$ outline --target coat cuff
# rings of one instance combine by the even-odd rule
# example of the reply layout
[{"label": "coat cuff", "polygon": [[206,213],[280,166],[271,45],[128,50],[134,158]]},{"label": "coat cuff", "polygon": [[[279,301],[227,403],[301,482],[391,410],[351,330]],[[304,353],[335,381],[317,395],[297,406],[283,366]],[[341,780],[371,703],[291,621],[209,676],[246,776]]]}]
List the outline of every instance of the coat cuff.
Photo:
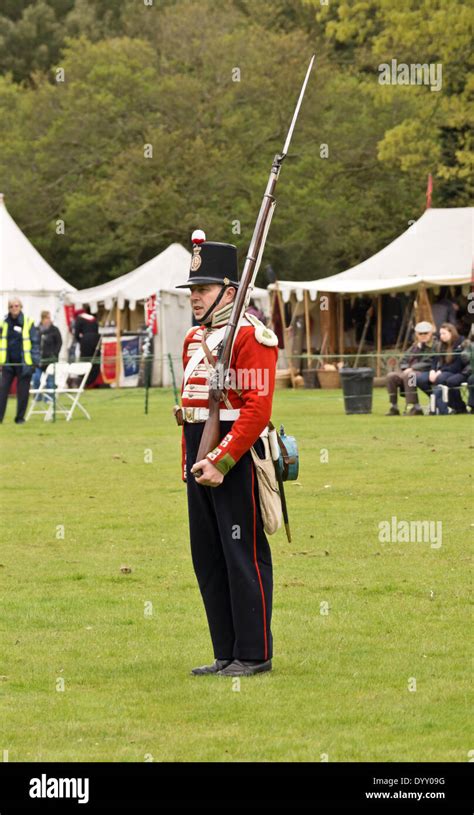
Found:
[{"label": "coat cuff", "polygon": [[215,450],[207,455],[208,460],[225,476],[232,468],[236,463],[236,462],[229,453],[224,454],[218,461],[213,460],[213,455],[217,451]]}]

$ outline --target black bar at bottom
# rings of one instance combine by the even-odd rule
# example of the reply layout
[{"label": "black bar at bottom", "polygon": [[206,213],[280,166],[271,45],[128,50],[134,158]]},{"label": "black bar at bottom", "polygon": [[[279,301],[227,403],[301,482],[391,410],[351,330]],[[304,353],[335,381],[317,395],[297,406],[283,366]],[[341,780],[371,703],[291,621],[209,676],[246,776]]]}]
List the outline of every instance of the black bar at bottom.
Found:
[{"label": "black bar at bottom", "polygon": [[228,809],[296,810],[323,805],[325,811],[338,809],[371,813],[409,809],[414,812],[433,812],[468,813],[473,811],[467,792],[471,766],[467,763],[299,763],[221,764],[123,763],[0,763],[0,815],[35,812],[78,813],[114,811],[138,814],[163,807],[171,811],[207,808],[224,812]]}]

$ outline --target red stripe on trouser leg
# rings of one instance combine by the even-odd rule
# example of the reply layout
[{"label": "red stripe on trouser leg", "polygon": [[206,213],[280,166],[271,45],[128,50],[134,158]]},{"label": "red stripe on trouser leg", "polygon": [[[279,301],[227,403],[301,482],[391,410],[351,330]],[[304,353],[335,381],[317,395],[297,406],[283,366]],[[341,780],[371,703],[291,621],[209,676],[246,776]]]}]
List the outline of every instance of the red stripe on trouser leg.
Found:
[{"label": "red stripe on trouser leg", "polygon": [[254,562],[258,577],[262,598],[262,599],[264,634],[264,659],[267,660],[268,656],[268,649],[266,625],[266,611],[265,598],[263,586],[257,560],[256,541],[256,507],[254,489],[254,464],[251,465],[252,473],[252,493],[253,515],[253,533],[254,555]]}]

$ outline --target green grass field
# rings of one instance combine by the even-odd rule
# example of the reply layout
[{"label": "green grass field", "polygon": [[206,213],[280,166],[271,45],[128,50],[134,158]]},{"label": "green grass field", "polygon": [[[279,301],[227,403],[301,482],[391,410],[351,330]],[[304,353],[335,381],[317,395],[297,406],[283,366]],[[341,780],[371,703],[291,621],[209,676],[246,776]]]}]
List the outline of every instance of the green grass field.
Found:
[{"label": "green grass field", "polygon": [[[277,391],[272,418],[300,440],[301,464],[299,480],[286,485],[294,543],[288,544],[282,530],[271,539],[274,561],[274,672],[237,681],[214,676],[191,677],[189,669],[212,658],[207,625],[189,553],[185,487],[180,480],[179,431],[171,417],[172,395],[167,389],[152,391],[149,416],[144,415],[142,390],[89,392],[84,398],[93,418],[48,424],[34,416],[26,426],[14,426],[12,403],[1,428],[2,506],[3,527],[0,560],[0,759],[6,749],[9,761],[284,761],[436,761],[465,762],[473,744],[468,722],[469,680],[469,543],[473,420],[470,416],[385,418],[386,395],[377,390],[372,416],[345,416],[341,391]],[[380,543],[378,524],[391,519],[442,521],[442,546],[434,549],[429,542]],[[416,679],[416,691],[409,690],[410,679]]]}]

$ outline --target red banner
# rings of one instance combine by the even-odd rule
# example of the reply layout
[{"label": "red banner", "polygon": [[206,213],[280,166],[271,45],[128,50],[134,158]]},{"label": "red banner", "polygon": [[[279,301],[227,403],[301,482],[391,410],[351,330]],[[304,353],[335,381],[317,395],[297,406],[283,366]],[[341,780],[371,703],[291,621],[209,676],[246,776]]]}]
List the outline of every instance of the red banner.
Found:
[{"label": "red banner", "polygon": [[145,316],[146,324],[147,328],[152,326],[152,331],[153,335],[158,334],[157,315],[157,306],[156,295],[151,295],[145,302]]},{"label": "red banner", "polygon": [[101,344],[101,372],[104,383],[110,384],[116,381],[117,345],[116,337],[103,337]]},{"label": "red banner", "polygon": [[71,323],[73,320],[75,316],[75,306],[73,305],[64,305],[64,309],[66,322],[69,329],[71,327]]}]

